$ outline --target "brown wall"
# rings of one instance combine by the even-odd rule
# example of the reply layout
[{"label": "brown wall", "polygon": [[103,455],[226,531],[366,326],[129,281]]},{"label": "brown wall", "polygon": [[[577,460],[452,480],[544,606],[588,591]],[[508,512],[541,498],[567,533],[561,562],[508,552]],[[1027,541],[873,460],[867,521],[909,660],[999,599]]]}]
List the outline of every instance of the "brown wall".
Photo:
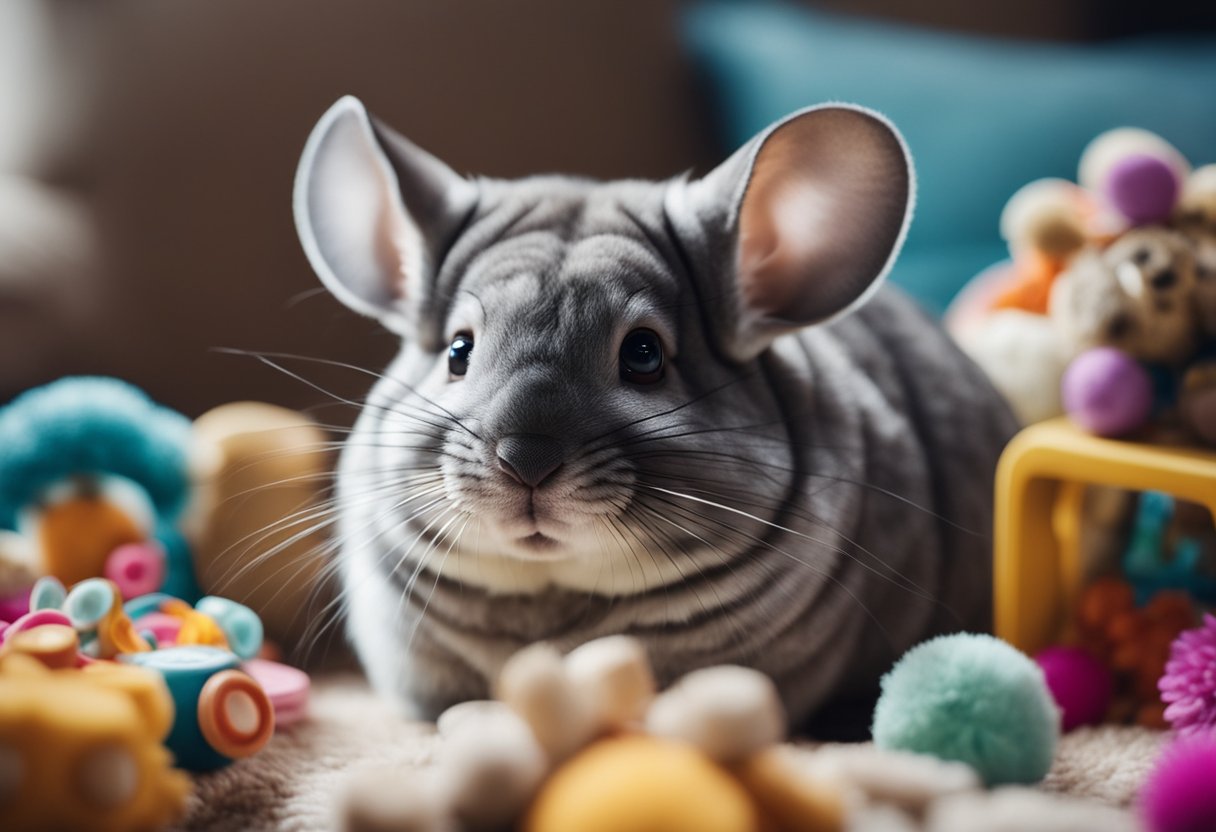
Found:
[{"label": "brown wall", "polygon": [[[702,127],[692,80],[675,43],[673,3],[642,0],[523,0],[509,3],[484,0],[343,0],[215,0],[167,3],[111,3],[106,24],[110,47],[91,158],[105,249],[107,311],[99,351],[81,360],[89,368],[121,373],[163,401],[193,414],[219,402],[250,397],[303,407],[325,397],[246,358],[215,354],[217,346],[298,353],[380,368],[393,350],[393,339],[321,294],[296,241],[289,204],[297,156],[312,124],[330,103],[344,93],[358,93],[379,116],[462,171],[508,176],[557,170],[603,177],[668,175],[712,160],[712,142]],[[299,364],[307,375],[355,394],[368,386],[364,376]]]}]

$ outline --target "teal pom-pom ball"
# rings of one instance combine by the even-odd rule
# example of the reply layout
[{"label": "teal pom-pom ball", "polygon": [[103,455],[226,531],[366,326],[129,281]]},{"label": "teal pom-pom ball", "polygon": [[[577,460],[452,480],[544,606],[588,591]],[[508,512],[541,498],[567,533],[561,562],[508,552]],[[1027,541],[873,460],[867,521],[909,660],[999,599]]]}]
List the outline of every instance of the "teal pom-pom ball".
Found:
[{"label": "teal pom-pom ball", "polygon": [[988,635],[958,634],[933,638],[909,650],[882,679],[882,691],[873,716],[872,734],[878,747],[922,753],[971,765],[988,785],[1041,781],[1051,767],[1060,733],[1060,716],[1041,670],[1031,659],[1007,643]]}]

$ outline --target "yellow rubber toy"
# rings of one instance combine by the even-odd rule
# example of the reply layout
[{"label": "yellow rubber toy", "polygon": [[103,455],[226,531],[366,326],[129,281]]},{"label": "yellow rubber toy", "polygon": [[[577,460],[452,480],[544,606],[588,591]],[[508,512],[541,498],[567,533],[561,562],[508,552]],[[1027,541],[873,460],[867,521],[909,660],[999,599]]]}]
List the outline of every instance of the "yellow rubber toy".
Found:
[{"label": "yellow rubber toy", "polygon": [[1000,460],[996,479],[994,576],[995,634],[1031,655],[1057,640],[1084,582],[1079,542],[1081,498],[1086,485],[1105,485],[1131,490],[1158,490],[1206,506],[1216,517],[1216,453],[1206,450],[1150,445],[1098,437],[1082,431],[1062,417],[1027,427],[1010,442]]},{"label": "yellow rubber toy", "polygon": [[93,670],[49,670],[36,659],[15,652],[0,658],[0,829],[10,832],[51,829],[150,830],[165,827],[181,814],[189,788],[188,777],[170,767],[171,756],[161,743],[172,722],[172,699],[159,675],[137,668],[113,665]]},{"label": "yellow rubber toy", "polygon": [[621,832],[757,832],[761,828],[757,808],[738,780],[690,745],[640,735],[602,740],[591,745],[557,770],[543,786],[523,826],[525,832]]}]

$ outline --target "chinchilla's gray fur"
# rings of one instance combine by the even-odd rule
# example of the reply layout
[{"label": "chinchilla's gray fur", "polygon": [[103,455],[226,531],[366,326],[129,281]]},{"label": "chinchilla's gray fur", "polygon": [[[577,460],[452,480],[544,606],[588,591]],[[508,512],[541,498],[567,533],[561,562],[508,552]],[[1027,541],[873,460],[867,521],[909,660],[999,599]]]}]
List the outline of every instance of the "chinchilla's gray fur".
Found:
[{"label": "chinchilla's gray fur", "polygon": [[[785,327],[761,348],[739,344],[740,298],[734,275],[738,213],[758,143],[703,180],[596,182],[557,176],[508,181],[455,179],[433,159],[370,119],[348,98],[346,115],[383,154],[408,221],[395,234],[404,289],[377,295],[360,276],[343,275],[343,239],[326,240],[326,200],[336,199],[310,170],[319,154],[348,152],[314,138],[297,185],[297,213],[312,261],[343,298],[403,335],[401,352],[374,385],[341,458],[338,485],[340,567],[349,634],[375,686],[430,717],[461,699],[482,698],[504,660],[523,645],[547,639],[565,650],[602,634],[629,633],[645,641],[662,681],[710,663],[739,663],[773,677],[796,724],[829,703],[871,695],[880,676],[907,647],[937,632],[989,627],[992,484],[997,456],[1015,427],[1006,405],[940,329],[895,288],[858,293],[857,307],[818,325]],[[562,466],[534,490],[516,483],[496,462],[497,440],[517,434],[550,436],[561,448]],[[618,352],[623,336],[641,326],[660,333],[666,352],[666,376],[654,385],[633,385],[619,379]],[[447,348],[458,332],[475,339],[466,376],[450,373]],[[867,256],[879,278],[886,250]]]}]

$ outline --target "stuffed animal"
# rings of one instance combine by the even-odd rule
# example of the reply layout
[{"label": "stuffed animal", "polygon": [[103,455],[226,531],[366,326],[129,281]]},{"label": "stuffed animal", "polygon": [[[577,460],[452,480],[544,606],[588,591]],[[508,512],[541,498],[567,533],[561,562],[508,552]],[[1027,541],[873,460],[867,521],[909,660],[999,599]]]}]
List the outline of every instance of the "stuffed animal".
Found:
[{"label": "stuffed animal", "polygon": [[[1183,156],[1159,136],[1127,127],[1099,135],[1083,152],[1076,185],[1062,180],[1039,180],[1016,192],[1000,219],[1013,258],[1011,266],[985,272],[962,294],[947,316],[948,326],[1027,422],[1068,412],[1085,428],[1102,435],[1123,435],[1143,428],[1151,419],[1183,429],[1190,439],[1216,443],[1216,165],[1193,170]],[[1129,369],[1125,360],[1094,356],[1070,372],[1068,364],[1094,349],[1117,350],[1144,370]]]}]

